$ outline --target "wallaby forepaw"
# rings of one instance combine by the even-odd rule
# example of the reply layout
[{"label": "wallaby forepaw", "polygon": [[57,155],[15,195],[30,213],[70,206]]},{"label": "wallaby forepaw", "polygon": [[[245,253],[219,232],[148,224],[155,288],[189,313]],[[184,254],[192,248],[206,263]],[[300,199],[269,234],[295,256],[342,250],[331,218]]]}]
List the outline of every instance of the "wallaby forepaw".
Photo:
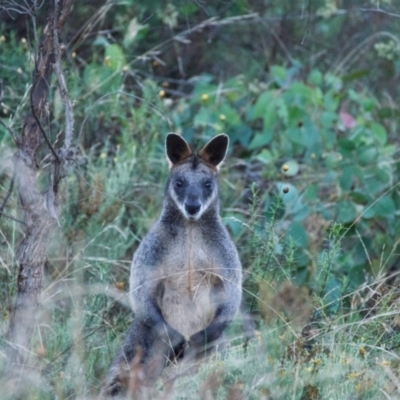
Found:
[{"label": "wallaby forepaw", "polygon": [[100,399],[106,399],[112,397],[114,397],[120,394],[122,389],[122,385],[120,381],[119,380],[115,380],[111,382],[106,384],[101,391],[100,395]]},{"label": "wallaby forepaw", "polygon": [[191,336],[189,340],[189,346],[193,348],[199,348],[203,347],[207,344],[206,335],[204,330],[202,330]]},{"label": "wallaby forepaw", "polygon": [[173,352],[174,350],[174,358],[177,359],[182,359],[184,356],[186,349],[188,346],[188,344],[186,340],[182,340],[178,345],[174,347]]}]

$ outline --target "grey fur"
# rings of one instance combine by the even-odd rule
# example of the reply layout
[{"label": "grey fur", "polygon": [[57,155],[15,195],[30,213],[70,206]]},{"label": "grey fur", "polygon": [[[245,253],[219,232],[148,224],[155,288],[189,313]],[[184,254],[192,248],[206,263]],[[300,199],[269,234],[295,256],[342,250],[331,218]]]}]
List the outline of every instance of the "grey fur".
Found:
[{"label": "grey fur", "polygon": [[238,311],[241,301],[242,270],[237,251],[219,215],[218,180],[218,168],[225,156],[229,138],[225,135],[218,135],[204,146],[197,154],[193,153],[184,139],[175,134],[168,134],[166,141],[166,153],[171,167],[170,174],[166,187],[162,213],[159,219],[142,241],[133,258],[130,281],[130,297],[135,317],[124,343],[121,352],[114,361],[102,392],[103,397],[121,394],[134,381],[140,386],[152,386],[161,374],[168,360],[201,356],[215,344]]}]

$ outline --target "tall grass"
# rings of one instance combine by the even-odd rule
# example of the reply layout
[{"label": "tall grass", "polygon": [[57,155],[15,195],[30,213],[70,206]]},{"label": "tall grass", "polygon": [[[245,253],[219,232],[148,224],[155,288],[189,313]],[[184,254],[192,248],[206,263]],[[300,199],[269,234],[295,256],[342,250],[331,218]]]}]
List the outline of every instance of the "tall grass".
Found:
[{"label": "tall grass", "polygon": [[[342,255],[340,240],[344,229],[335,223],[327,230],[315,257],[315,270],[309,270],[309,288],[295,286],[292,279],[296,264],[296,250],[291,238],[284,236],[285,221],[275,218],[281,211],[282,193],[276,193],[267,219],[261,207],[260,192],[253,184],[247,188],[244,181],[229,186],[229,181],[238,177],[238,171],[234,169],[235,160],[229,160],[221,177],[222,216],[235,237],[245,268],[244,291],[249,313],[255,321],[253,338],[249,341],[244,334],[241,314],[228,330],[228,348],[187,371],[188,365],[170,365],[157,385],[145,394],[145,398],[198,399],[332,399],[361,398],[365,399],[396,398],[400,389],[397,376],[400,363],[396,350],[399,344],[396,289],[393,281],[390,285],[382,278],[349,293],[345,279],[340,287],[330,285]],[[59,233],[52,241],[46,282],[28,364],[21,367],[21,381],[7,382],[8,398],[15,398],[18,389],[20,399],[79,399],[96,397],[108,368],[121,343],[133,317],[127,299],[129,268],[132,255],[139,242],[161,210],[163,185],[167,172],[167,165],[163,158],[162,138],[155,133],[154,139],[143,140],[140,149],[136,145],[116,147],[115,154],[109,155],[107,145],[99,150],[98,155],[88,155],[63,187],[62,199],[64,206]],[[1,288],[2,334],[6,331],[15,283],[13,273],[3,268]],[[2,260],[7,265],[12,265],[16,240],[20,237],[18,223],[5,220],[3,230]],[[229,204],[233,197],[239,206],[236,212]]]}]

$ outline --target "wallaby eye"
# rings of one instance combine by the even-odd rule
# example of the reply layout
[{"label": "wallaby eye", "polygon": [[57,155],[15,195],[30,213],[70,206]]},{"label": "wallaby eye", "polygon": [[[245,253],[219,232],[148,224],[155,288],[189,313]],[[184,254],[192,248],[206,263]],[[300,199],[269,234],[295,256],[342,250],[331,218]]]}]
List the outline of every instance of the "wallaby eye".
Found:
[{"label": "wallaby eye", "polygon": [[212,185],[212,182],[210,181],[206,181],[204,184],[205,188],[210,189],[211,189]]},{"label": "wallaby eye", "polygon": [[179,179],[175,181],[175,187],[180,188],[183,186],[183,181]]}]

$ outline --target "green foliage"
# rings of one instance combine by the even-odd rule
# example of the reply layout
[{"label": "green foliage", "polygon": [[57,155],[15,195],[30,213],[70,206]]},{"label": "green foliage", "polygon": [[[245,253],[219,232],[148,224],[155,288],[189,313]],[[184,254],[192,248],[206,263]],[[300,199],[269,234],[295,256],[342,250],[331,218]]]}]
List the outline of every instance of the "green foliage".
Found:
[{"label": "green foliage", "polygon": [[[237,321],[230,329],[228,349],[202,365],[198,373],[176,379],[169,395],[179,398],[324,398],[328,399],[397,397],[398,388],[392,378],[399,373],[398,352],[397,281],[387,281],[384,274],[397,270],[400,195],[397,133],[400,113],[395,101],[400,73],[396,19],[385,20],[384,32],[377,17],[357,11],[360,1],[344,14],[336,1],[316,1],[309,21],[302,4],[287,1],[255,2],[150,2],[128,0],[99,7],[96,1],[76,4],[74,19],[67,24],[66,38],[74,37],[66,51],[67,84],[74,103],[76,142],[80,149],[74,172],[64,180],[61,190],[61,228],[51,244],[43,305],[33,341],[31,367],[45,382],[34,384],[26,398],[79,398],[95,396],[132,318],[127,296],[130,262],[133,252],[161,210],[164,183],[168,172],[163,143],[167,131],[178,132],[195,145],[225,131],[231,139],[230,154],[221,171],[221,215],[238,247],[245,272],[244,304],[257,319],[255,338],[247,342]],[[0,22],[1,120],[18,134],[29,103],[29,87],[35,47],[30,22]],[[16,286],[15,251],[24,231],[18,222],[0,217],[0,326],[3,348]],[[12,173],[11,157],[16,147],[9,132],[0,124],[0,202],[6,195]],[[50,91],[51,119],[44,128],[57,148],[64,121],[62,100],[57,90]],[[22,219],[15,190],[3,212],[17,219]],[[92,31],[73,36],[92,15],[100,15]],[[151,391],[152,398],[164,398],[166,387],[161,384]],[[37,160],[43,171],[46,165],[44,145]],[[196,26],[213,17],[221,19],[196,31]],[[259,12],[249,25],[241,15]],[[379,3],[393,11],[393,1]],[[170,377],[182,372],[170,366]],[[174,39],[174,34],[193,30]]]}]

